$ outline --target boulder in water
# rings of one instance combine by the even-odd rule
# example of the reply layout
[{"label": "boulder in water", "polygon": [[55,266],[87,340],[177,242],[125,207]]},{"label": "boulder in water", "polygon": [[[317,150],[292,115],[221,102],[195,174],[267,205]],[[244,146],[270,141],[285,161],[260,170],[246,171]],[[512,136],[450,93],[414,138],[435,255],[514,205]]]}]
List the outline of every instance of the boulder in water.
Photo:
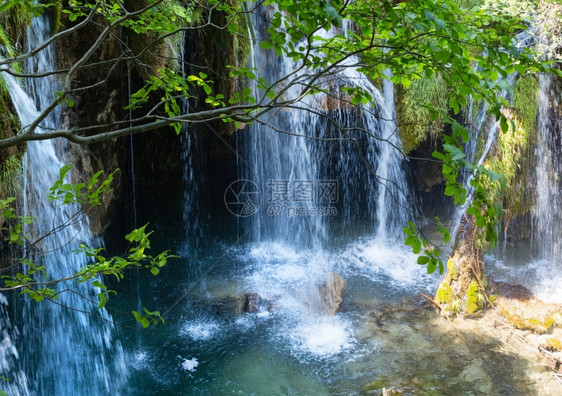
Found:
[{"label": "boulder in water", "polygon": [[257,313],[265,311],[271,311],[273,308],[273,303],[271,300],[262,298],[258,293],[251,292],[244,294],[244,300],[243,313]]},{"label": "boulder in water", "polygon": [[323,313],[327,315],[334,315],[338,310],[343,300],[342,294],[345,288],[345,281],[336,273],[327,274],[324,284],[318,285],[318,289]]}]

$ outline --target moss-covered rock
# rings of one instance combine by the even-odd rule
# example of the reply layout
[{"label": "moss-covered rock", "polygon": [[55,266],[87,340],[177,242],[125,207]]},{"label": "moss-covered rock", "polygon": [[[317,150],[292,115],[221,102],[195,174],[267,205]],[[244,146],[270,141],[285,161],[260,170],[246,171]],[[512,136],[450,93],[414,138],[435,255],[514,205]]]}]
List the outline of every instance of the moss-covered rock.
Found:
[{"label": "moss-covered rock", "polygon": [[443,113],[447,113],[448,98],[447,94],[448,90],[441,76],[434,75],[430,78],[414,80],[408,88],[400,86],[397,93],[397,110],[399,129],[399,135],[401,139],[404,152],[409,153],[417,148],[420,143],[428,139],[437,140],[443,131],[443,121],[441,117],[433,120],[430,115],[430,106]]},{"label": "moss-covered rock", "polygon": [[515,82],[513,92],[513,107],[521,123],[524,130],[528,133],[533,132],[537,127],[537,119],[539,100],[539,86],[537,76],[533,74],[528,74],[521,77]]},{"label": "moss-covered rock", "polygon": [[28,7],[22,4],[17,4],[0,13],[0,36],[1,44],[17,51],[20,49],[25,48],[26,38],[26,33],[28,26],[30,26],[32,18],[32,14]]},{"label": "moss-covered rock", "polygon": [[[20,184],[21,178],[21,158],[24,146],[12,147],[0,149],[0,199],[15,195]],[[0,139],[12,137],[16,135],[20,129],[21,125],[4,81],[0,77]]]}]

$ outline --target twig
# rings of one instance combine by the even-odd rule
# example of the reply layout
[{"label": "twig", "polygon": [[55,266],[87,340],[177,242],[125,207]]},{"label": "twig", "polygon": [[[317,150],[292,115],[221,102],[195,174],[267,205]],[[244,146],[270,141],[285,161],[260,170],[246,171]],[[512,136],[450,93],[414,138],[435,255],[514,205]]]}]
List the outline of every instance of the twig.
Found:
[{"label": "twig", "polygon": [[442,307],[432,298],[423,293],[421,293],[421,296],[431,303],[441,311],[442,309]]}]

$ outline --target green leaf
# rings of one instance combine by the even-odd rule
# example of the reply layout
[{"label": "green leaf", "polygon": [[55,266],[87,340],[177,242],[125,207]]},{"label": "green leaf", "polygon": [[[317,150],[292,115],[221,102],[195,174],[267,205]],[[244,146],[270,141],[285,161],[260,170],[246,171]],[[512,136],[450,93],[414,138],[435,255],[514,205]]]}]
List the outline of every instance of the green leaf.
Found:
[{"label": "green leaf", "polygon": [[148,320],[149,319],[147,319],[143,317],[143,318],[140,319],[140,322],[143,328],[148,328],[150,324]]},{"label": "green leaf", "polygon": [[418,254],[421,250],[421,242],[417,239],[416,240],[413,244],[413,253]]},{"label": "green leaf", "polygon": [[509,128],[508,125],[506,117],[502,115],[502,117],[500,119],[501,131],[505,133],[506,132],[507,132]]},{"label": "green leaf", "polygon": [[431,260],[428,264],[427,269],[427,273],[430,274],[434,273],[436,271],[437,265],[436,260]]},{"label": "green leaf", "polygon": [[265,41],[261,41],[260,43],[260,47],[267,50],[273,48],[274,46],[271,42]]},{"label": "green leaf", "polygon": [[98,295],[99,300],[98,307],[99,309],[104,308],[107,302],[107,294],[104,292],[100,293]]},{"label": "green leaf", "polygon": [[427,264],[430,260],[431,259],[427,256],[419,256],[417,259],[417,264],[423,265]]}]

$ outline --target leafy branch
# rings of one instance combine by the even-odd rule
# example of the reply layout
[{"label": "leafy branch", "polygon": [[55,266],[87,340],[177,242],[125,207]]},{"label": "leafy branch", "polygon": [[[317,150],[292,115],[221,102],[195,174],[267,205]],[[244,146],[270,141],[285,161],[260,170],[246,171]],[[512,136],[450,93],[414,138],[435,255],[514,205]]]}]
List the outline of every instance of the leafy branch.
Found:
[{"label": "leafy branch", "polygon": [[[150,237],[153,232],[147,232],[147,224],[132,231],[124,237],[132,245],[125,256],[104,257],[104,248],[94,248],[82,244],[72,253],[83,254],[89,258],[89,264],[66,276],[55,279],[49,278],[48,269],[45,265],[39,265],[27,257],[14,259],[14,264],[18,269],[15,274],[3,275],[4,287],[0,288],[0,292],[18,291],[37,302],[45,300],[58,303],[60,294],[67,292],[75,292],[71,284],[89,284],[97,296],[97,308],[105,308],[110,294],[116,294],[115,290],[110,290],[103,280],[105,276],[112,276],[119,281],[123,279],[126,271],[134,268],[147,269],[152,275],[157,276],[170,259],[179,257],[166,250],[153,256],[147,252],[151,249]],[[111,191],[111,183],[117,170],[102,179],[102,171],[96,172],[87,183],[72,184],[66,181],[71,167],[66,165],[59,170],[59,178],[49,190],[48,201],[57,202],[61,205],[78,204],[88,208],[102,205],[101,197]],[[23,245],[28,239],[22,226],[33,224],[34,218],[17,215],[14,208],[10,206],[16,199],[12,197],[0,201],[1,214],[6,224],[3,229],[7,234],[5,240],[10,244]],[[156,311],[152,312],[145,309],[144,315],[133,313],[134,318],[146,328],[148,319],[155,324],[162,319]]]}]

